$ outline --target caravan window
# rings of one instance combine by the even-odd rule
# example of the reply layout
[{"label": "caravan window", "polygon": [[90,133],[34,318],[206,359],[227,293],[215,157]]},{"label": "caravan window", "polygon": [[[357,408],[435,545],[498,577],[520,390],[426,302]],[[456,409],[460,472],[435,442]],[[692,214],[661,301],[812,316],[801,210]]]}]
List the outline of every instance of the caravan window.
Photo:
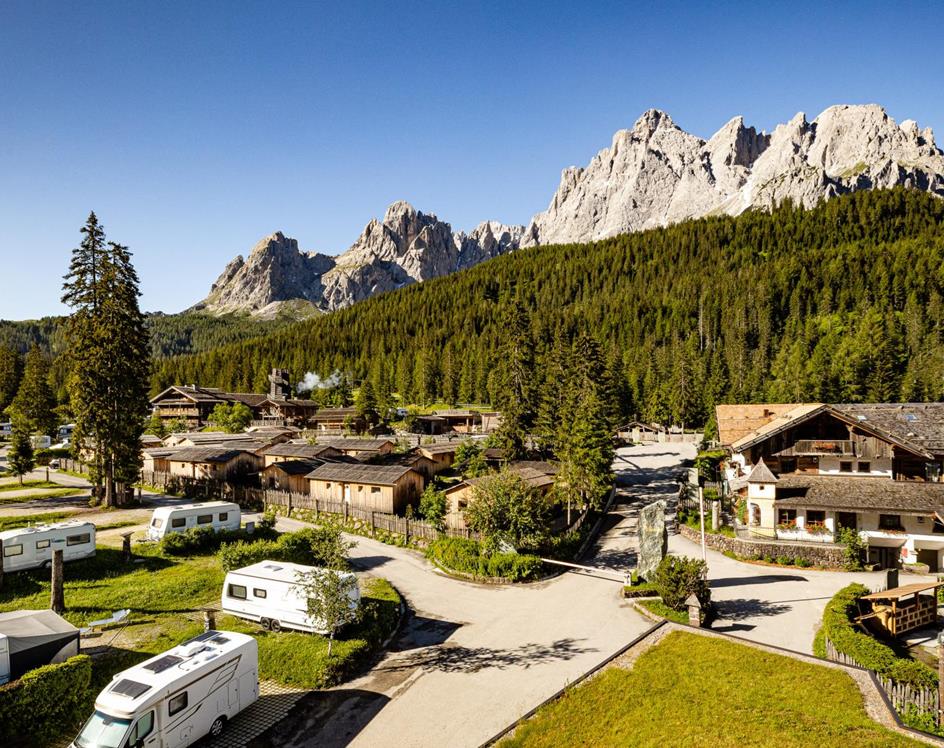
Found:
[{"label": "caravan window", "polygon": [[50,540],[46,539],[47,540],[43,540],[37,541],[35,546],[37,550],[42,550],[48,548],[50,545]]},{"label": "caravan window", "polygon": [[4,557],[8,557],[22,555],[23,551],[23,546],[21,544],[5,546],[4,545],[3,552]]},{"label": "caravan window", "polygon": [[151,525],[156,528],[159,529],[163,526],[163,519],[159,518],[154,518],[152,521]]},{"label": "caravan window", "polygon": [[188,696],[186,691],[183,692],[172,697],[168,700],[168,715],[175,715],[187,707],[188,703]]},{"label": "caravan window", "polygon": [[197,524],[201,525],[208,524],[212,523],[212,514],[208,514],[204,515],[197,515]]},{"label": "caravan window", "polygon": [[223,522],[227,521],[228,517],[228,512],[221,512],[219,515],[219,522]]},{"label": "caravan window", "polygon": [[247,600],[247,588],[241,585],[231,584],[228,587],[228,596],[236,599]]},{"label": "caravan window", "polygon": [[173,518],[171,521],[171,528],[178,528],[185,527],[186,523],[186,518],[181,517],[179,518]]},{"label": "caravan window", "polygon": [[67,546],[72,546],[76,545],[87,544],[91,542],[91,537],[90,533],[86,533],[78,535],[67,536],[66,540]]},{"label": "caravan window", "polygon": [[155,713],[151,711],[139,719],[129,737],[129,745],[135,745],[135,743],[151,734],[153,730]]},{"label": "caravan window", "polygon": [[259,588],[254,588],[253,591],[254,597],[265,599],[267,596],[267,590]]}]

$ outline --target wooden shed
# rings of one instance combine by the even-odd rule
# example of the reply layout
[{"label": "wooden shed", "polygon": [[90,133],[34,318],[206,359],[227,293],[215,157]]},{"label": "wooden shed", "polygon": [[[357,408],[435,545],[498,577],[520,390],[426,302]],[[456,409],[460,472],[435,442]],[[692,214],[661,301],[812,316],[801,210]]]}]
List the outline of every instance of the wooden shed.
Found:
[{"label": "wooden shed", "polygon": [[409,466],[359,464],[327,463],[308,474],[311,495],[317,499],[336,502],[346,502],[352,507],[389,513],[402,514],[408,504],[417,505],[424,486],[424,476]]},{"label": "wooden shed", "polygon": [[944,582],[926,582],[907,585],[865,595],[859,599],[871,609],[859,618],[863,621],[873,622],[889,635],[897,636],[912,630],[936,624],[938,617],[937,588],[944,586]]}]

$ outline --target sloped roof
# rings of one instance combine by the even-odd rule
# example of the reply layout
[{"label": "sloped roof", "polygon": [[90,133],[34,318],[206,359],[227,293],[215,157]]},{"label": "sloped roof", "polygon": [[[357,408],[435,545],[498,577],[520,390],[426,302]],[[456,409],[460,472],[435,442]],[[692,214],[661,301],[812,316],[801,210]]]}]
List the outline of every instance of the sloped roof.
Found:
[{"label": "sloped roof", "polygon": [[724,446],[730,446],[745,436],[755,431],[775,418],[796,408],[798,404],[721,404],[716,406],[716,415],[719,433],[719,439]]},{"label": "sloped roof", "polygon": [[225,463],[244,453],[244,450],[238,449],[232,449],[228,447],[187,447],[182,449],[174,451],[168,458],[171,462],[214,463]]},{"label": "sloped roof", "polygon": [[797,404],[787,410],[779,413],[762,425],[758,426],[755,430],[739,439],[730,445],[733,451],[740,451],[755,443],[775,434],[789,427],[799,420],[808,418],[828,408],[825,404],[819,403]]},{"label": "sloped roof", "polygon": [[761,458],[757,464],[756,464],[747,478],[747,483],[775,483],[779,481]]},{"label": "sloped roof", "polygon": [[844,404],[832,405],[833,409],[865,427],[886,433],[908,443],[916,445],[934,453],[944,453],[944,403],[889,403],[867,404]]},{"label": "sloped roof", "polygon": [[944,507],[944,483],[936,483],[912,481],[897,481],[884,478],[810,475],[790,474],[781,476],[777,484],[776,506],[795,506],[855,511],[875,511],[908,512],[930,514]]},{"label": "sloped roof", "polygon": [[410,467],[363,464],[326,463],[307,475],[309,479],[380,485],[394,485],[405,475],[414,470]]},{"label": "sloped roof", "polygon": [[455,453],[462,442],[449,442],[447,443],[438,443],[425,445],[421,445],[415,449],[432,455],[439,454],[446,454]]},{"label": "sloped roof", "polygon": [[358,416],[357,408],[351,407],[346,408],[325,408],[318,411],[311,417],[313,420],[342,419],[348,416]]},{"label": "sloped roof", "polygon": [[358,451],[379,451],[385,444],[393,445],[396,443],[389,439],[359,439],[352,438],[348,439],[335,439],[320,443],[338,450],[347,451],[353,450]]},{"label": "sloped roof", "polygon": [[324,455],[327,453],[338,452],[335,448],[327,444],[313,444],[288,442],[269,446],[262,453],[267,456],[289,456],[310,459]]},{"label": "sloped roof", "polygon": [[304,459],[299,459],[273,463],[265,468],[263,472],[276,471],[280,471],[290,475],[306,475],[324,464],[322,460]]}]

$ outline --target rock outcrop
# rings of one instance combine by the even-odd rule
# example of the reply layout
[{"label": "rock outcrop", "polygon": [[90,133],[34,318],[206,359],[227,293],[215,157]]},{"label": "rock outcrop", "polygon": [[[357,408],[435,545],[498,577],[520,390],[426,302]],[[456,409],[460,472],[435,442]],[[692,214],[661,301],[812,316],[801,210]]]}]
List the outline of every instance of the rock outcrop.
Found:
[{"label": "rock outcrop", "polygon": [[257,244],[245,261],[241,256],[229,263],[204,301],[195,307],[217,312],[244,311],[271,316],[290,302],[291,313],[297,313],[299,303],[318,311],[333,311],[381,292],[454,272],[516,249],[541,244],[591,241],[713,214],[736,215],[751,208],[768,210],[787,199],[805,207],[852,190],[906,186],[944,197],[944,158],[929,127],[921,131],[912,119],[896,124],[879,105],[830,106],[810,123],[801,112],[768,135],[744,124],[743,117],[734,117],[707,141],[681,130],[666,113],[653,109],[644,113],[631,130],[617,131],[609,148],[602,149],[585,168],[567,167],[547,210],[534,216],[527,228],[486,221],[467,234],[401,201],[390,205],[382,221],[371,220],[355,243],[339,257],[300,252],[296,241],[277,233]]}]

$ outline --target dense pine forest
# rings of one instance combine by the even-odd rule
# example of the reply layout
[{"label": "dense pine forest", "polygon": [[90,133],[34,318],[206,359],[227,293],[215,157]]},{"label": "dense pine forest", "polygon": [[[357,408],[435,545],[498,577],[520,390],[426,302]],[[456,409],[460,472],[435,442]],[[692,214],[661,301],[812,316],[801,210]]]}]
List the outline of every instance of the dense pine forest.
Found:
[{"label": "dense pine forest", "polygon": [[408,401],[496,402],[502,399],[497,371],[511,298],[528,313],[534,356],[534,385],[541,390],[554,371],[543,363],[558,340],[570,344],[585,332],[594,336],[625,384],[624,415],[637,413],[647,419],[690,424],[705,422],[718,401],[841,401],[938,400],[944,393],[944,202],[916,192],[897,190],[852,193],[807,212],[786,204],[774,212],[709,218],[593,243],[542,247],[511,253],[462,272],[370,299],[345,310],[294,325],[266,336],[216,348],[203,354],[165,359],[155,367],[152,390],[183,381],[238,390],[264,390],[268,369],[278,364],[299,375],[310,370],[326,375],[337,370],[397,391]]}]

